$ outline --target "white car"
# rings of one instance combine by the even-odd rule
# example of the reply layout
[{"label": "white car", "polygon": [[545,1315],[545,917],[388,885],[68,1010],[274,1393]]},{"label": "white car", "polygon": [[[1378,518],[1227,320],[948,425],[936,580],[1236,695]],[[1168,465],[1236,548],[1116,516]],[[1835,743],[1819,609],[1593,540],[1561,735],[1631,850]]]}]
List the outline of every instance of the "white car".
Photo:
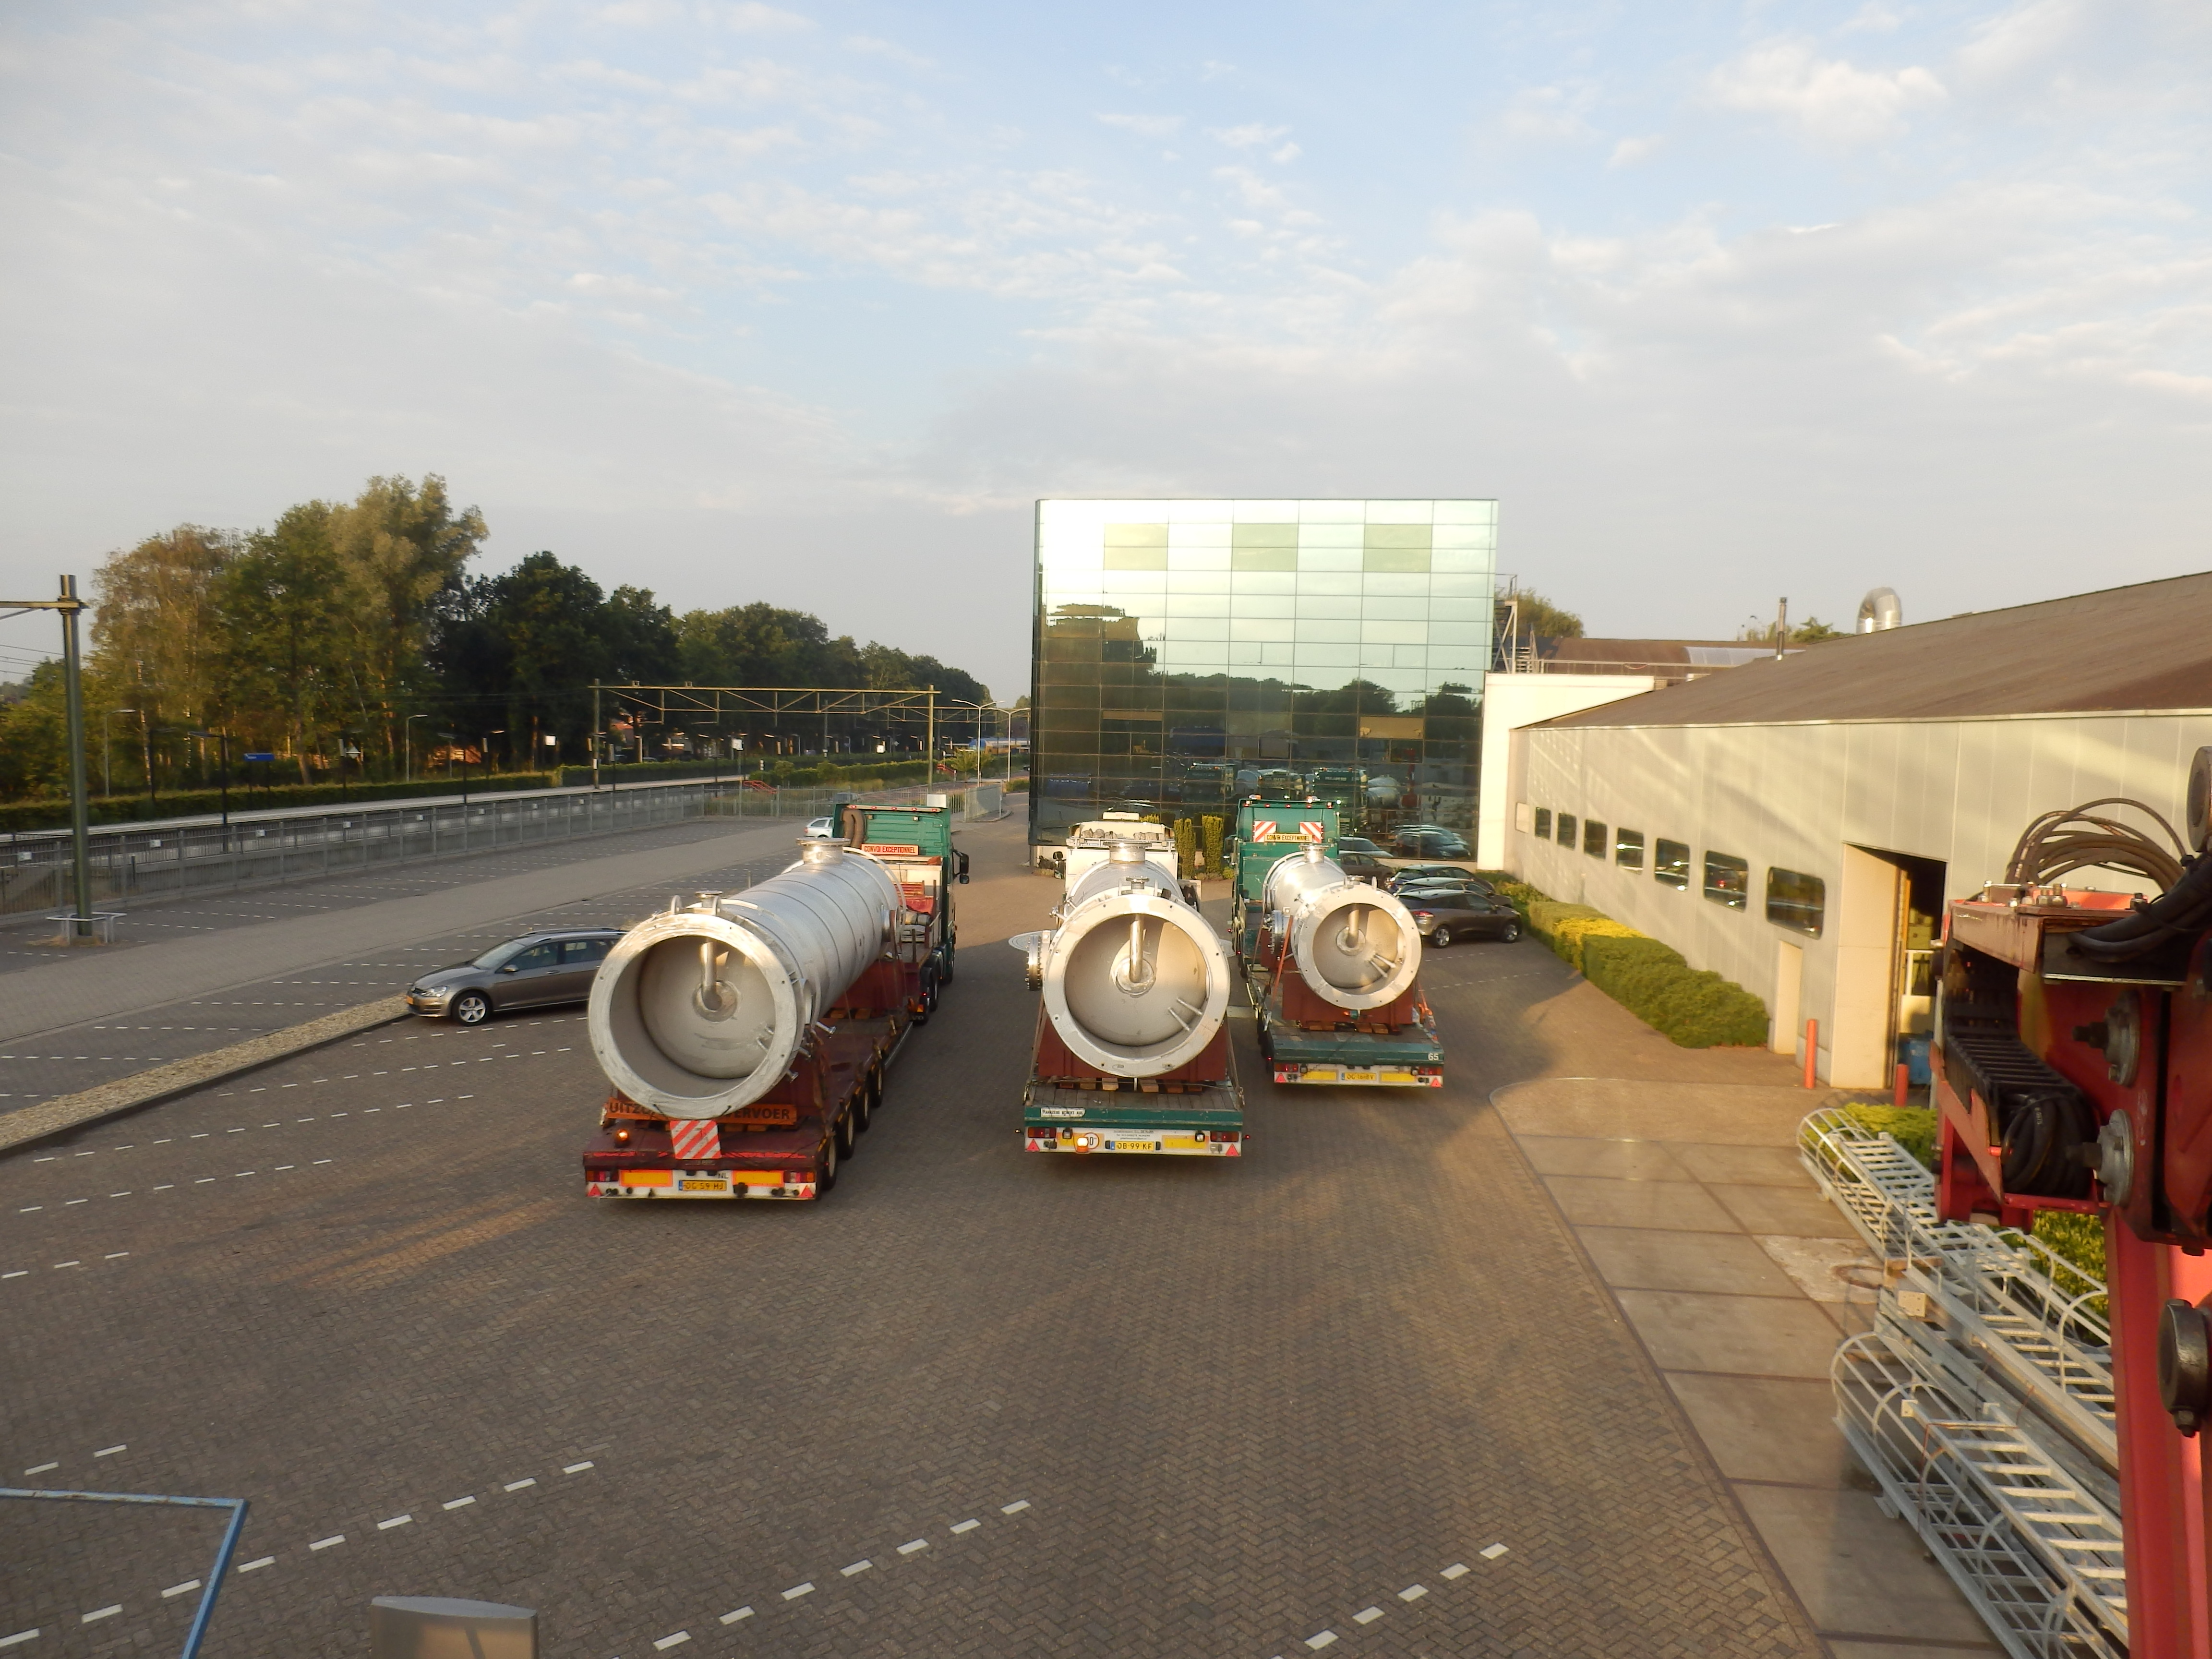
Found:
[{"label": "white car", "polygon": [[835,817],[828,816],[811,819],[806,829],[806,836],[814,838],[836,838],[837,834]]}]

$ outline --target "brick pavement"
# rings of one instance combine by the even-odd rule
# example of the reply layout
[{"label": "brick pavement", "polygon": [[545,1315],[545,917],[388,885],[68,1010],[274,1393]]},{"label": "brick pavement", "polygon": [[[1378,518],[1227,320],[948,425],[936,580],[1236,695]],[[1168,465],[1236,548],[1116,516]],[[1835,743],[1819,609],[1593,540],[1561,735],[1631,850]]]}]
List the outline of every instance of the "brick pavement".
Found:
[{"label": "brick pavement", "polygon": [[[894,1070],[886,1105],[831,1199],[815,1206],[597,1206],[580,1197],[574,1158],[602,1088],[574,1015],[392,1030],[0,1164],[0,1353],[9,1412],[0,1474],[124,1440],[143,1487],[252,1498],[243,1561],[275,1558],[227,1589],[210,1654],[359,1653],[374,1594],[464,1594],[539,1607],[550,1656],[640,1656],[682,1631],[681,1653],[1291,1655],[1327,1631],[1344,1655],[1813,1655],[1818,1646],[1486,1099],[1498,1084],[1647,1054],[1626,1019],[1534,945],[1462,947],[1436,959],[1432,989],[1453,1057],[1443,1091],[1252,1092],[1252,1156],[1242,1162],[1042,1159],[1018,1151],[1017,1103],[1034,1000],[1003,938],[1036,923],[1055,891],[1023,874],[1018,825],[967,830],[979,880],[963,892],[961,979]],[[82,1547],[58,1547],[24,1574],[38,1600],[0,1620],[49,1629],[25,1655],[120,1653],[149,1641],[171,1564],[143,1540],[118,1539],[90,1579]],[[1744,1056],[1686,1056],[1662,1043],[1651,1064],[1724,1075]],[[100,1595],[126,1611],[91,1627],[69,1624]]]}]

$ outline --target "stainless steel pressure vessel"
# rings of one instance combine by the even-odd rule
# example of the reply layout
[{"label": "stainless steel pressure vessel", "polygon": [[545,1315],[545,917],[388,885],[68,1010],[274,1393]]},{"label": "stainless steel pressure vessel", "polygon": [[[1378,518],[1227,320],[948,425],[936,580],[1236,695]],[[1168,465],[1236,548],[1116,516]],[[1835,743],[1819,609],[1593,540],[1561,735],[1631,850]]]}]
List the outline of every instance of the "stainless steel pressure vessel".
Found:
[{"label": "stainless steel pressure vessel", "polygon": [[1262,901],[1278,943],[1286,940],[1297,970],[1315,994],[1340,1008],[1356,1012],[1385,1006],[1401,997],[1419,973],[1422,942],[1417,925],[1403,902],[1381,888],[1355,881],[1316,846],[1276,863],[1262,887]]},{"label": "stainless steel pressure vessel", "polygon": [[881,865],[832,841],[806,842],[798,863],[739,894],[703,896],[699,904],[656,915],[631,929],[613,948],[593,981],[586,1023],[594,1055],[612,1083],[636,1103],[677,1119],[714,1118],[760,1099],[787,1074],[809,1029],[892,944],[900,898],[896,885]]},{"label": "stainless steel pressure vessel", "polygon": [[1109,855],[1069,883],[1056,927],[1043,938],[1036,956],[1045,1006],[1055,1031],[1079,1059],[1109,1075],[1135,1079],[1162,1075],[1194,1059],[1218,1032],[1226,1017],[1231,978],[1229,950],[1210,923],[1183,896],[1173,870],[1147,858],[1146,848],[1131,840],[1114,846]]}]

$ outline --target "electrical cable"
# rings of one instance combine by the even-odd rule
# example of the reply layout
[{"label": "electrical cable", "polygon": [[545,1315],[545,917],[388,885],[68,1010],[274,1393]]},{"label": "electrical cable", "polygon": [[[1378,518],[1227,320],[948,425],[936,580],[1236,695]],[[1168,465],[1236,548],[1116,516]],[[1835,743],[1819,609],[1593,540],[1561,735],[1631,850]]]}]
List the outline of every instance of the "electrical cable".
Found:
[{"label": "electrical cable", "polygon": [[[2179,884],[2189,860],[2179,834],[2159,812],[2130,798],[2102,798],[2070,808],[2045,812],[2031,823],[2018,840],[2007,868],[2006,882],[2019,886],[2044,886],[2075,870],[2098,867],[2141,876],[2165,892]],[[2142,830],[2114,819],[2093,815],[2093,809],[2102,806],[2129,806],[2152,820],[2164,831],[2173,849],[2170,854]]]}]

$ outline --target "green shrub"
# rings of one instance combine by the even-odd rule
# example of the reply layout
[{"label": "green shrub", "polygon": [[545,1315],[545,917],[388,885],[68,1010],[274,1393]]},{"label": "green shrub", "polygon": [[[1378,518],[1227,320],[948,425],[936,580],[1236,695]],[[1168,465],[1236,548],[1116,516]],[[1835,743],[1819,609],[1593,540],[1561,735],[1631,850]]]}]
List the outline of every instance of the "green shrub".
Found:
[{"label": "green shrub", "polygon": [[1764,1045],[1769,1034],[1766,1009],[1759,999],[1713,971],[1691,969],[1680,954],[1656,939],[1631,933],[1588,935],[1583,949],[1584,977],[1679,1046],[1692,1048]]},{"label": "green shrub", "polygon": [[[299,806],[362,806],[388,799],[459,796],[462,784],[441,776],[415,781],[279,785],[264,789],[234,781],[228,792],[228,808],[234,814]],[[150,805],[143,794],[93,797],[88,803],[88,822],[95,826],[217,813],[222,805],[223,793],[215,787],[161,793]],[[67,828],[70,818],[66,799],[28,800],[0,805],[0,830],[21,832]],[[552,786],[556,775],[546,772],[471,775],[466,787],[471,798],[515,790],[543,789]]]},{"label": "green shrub", "polygon": [[1578,970],[1583,970],[1586,943],[1595,939],[1639,939],[1647,937],[1586,905],[1568,905],[1544,900],[1530,904],[1531,921],[1546,938],[1554,952]]},{"label": "green shrub", "polygon": [[1203,816],[1200,821],[1202,843],[1207,872],[1216,877],[1223,876],[1225,872],[1224,862],[1225,820],[1219,816]]},{"label": "green shrub", "polygon": [[1870,1133],[1888,1133],[1922,1164],[1932,1170],[1936,1168],[1936,1114],[1929,1109],[1858,1103],[1844,1107],[1847,1118]]},{"label": "green shrub", "polygon": [[[2037,1212],[2033,1229],[2034,1237],[2064,1261],[2100,1283],[2108,1283],[2104,1222],[2100,1216],[2045,1209]],[[2054,1286],[2063,1294],[2078,1295],[2091,1287],[2089,1282],[2060,1270],[2054,1276]],[[2100,1316],[2106,1314],[2106,1298],[2099,1296],[2087,1305]]]}]

